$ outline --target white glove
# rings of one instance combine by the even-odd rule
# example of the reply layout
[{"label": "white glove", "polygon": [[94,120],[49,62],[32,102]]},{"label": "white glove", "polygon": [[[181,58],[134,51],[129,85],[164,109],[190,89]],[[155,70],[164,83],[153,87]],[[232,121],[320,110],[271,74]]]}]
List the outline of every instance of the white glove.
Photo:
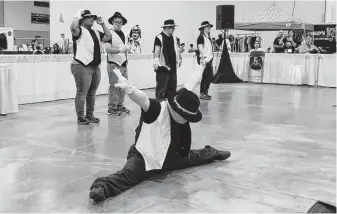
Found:
[{"label": "white glove", "polygon": [[84,11],[85,10],[81,8],[77,13],[76,12],[75,18],[81,19],[82,18],[82,14]]},{"label": "white glove", "polygon": [[135,87],[133,85],[129,84],[126,78],[121,75],[123,74],[121,74],[119,69],[115,68],[114,67],[113,71],[116,75],[118,78],[118,83],[114,84],[116,85],[114,86],[122,89],[128,94],[132,94],[135,89]]}]

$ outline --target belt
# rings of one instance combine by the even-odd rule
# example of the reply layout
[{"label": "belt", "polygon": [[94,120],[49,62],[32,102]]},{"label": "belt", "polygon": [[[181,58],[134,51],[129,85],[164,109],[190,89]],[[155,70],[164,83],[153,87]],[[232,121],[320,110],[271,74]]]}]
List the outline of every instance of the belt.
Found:
[{"label": "belt", "polygon": [[106,62],[109,64],[111,64],[123,67],[127,67],[128,61],[125,61],[122,65],[118,65],[117,63],[109,61]]}]

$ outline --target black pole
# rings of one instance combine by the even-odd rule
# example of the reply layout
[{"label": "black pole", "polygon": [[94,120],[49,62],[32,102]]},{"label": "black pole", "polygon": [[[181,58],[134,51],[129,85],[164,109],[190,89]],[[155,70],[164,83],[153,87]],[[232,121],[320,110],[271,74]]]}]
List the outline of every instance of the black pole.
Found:
[{"label": "black pole", "polygon": [[325,4],[324,13],[324,23],[326,23],[326,11],[327,5],[327,1],[325,0]]},{"label": "black pole", "polygon": [[292,16],[294,16],[294,12],[296,3],[296,1],[294,0],[293,7]]}]

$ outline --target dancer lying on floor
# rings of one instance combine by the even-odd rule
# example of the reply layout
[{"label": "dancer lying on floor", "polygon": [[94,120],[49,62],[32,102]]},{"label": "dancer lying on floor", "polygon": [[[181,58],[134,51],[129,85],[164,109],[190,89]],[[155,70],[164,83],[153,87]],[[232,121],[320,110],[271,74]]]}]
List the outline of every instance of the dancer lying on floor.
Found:
[{"label": "dancer lying on floor", "polygon": [[204,61],[187,81],[183,88],[178,91],[175,96],[170,99],[161,102],[155,99],[149,99],[147,95],[142,91],[129,84],[117,68],[114,70],[120,81],[115,85],[125,91],[132,100],[141,107],[141,112],[140,123],[136,130],[135,144],[130,147],[127,157],[127,161],[123,169],[106,177],[100,177],[95,180],[90,188],[89,197],[97,202],[117,195],[125,191],[151,177],[161,172],[171,170],[176,170],[210,163],[216,160],[224,160],[230,157],[230,152],[217,150],[210,146],[206,146],[202,149],[196,150],[190,150],[191,144],[191,135],[190,122],[194,123],[198,122],[202,119],[202,115],[199,109],[200,102],[198,96],[192,92],[197,83],[200,78],[205,67]]}]

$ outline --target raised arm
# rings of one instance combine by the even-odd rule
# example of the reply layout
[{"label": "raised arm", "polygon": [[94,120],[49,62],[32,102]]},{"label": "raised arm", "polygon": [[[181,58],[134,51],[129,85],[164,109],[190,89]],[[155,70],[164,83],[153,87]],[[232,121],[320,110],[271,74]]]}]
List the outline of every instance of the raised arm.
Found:
[{"label": "raised arm", "polygon": [[127,79],[122,76],[120,72],[120,70],[115,68],[113,71],[117,75],[118,79],[118,83],[114,85],[116,86],[114,87],[118,87],[124,90],[131,100],[141,107],[145,112],[147,112],[150,106],[150,101],[147,95],[142,91],[138,89],[132,85],[128,83]]},{"label": "raised arm", "polygon": [[103,30],[105,35],[102,40],[104,42],[110,41],[112,38],[111,32],[110,31],[104,22],[101,26],[102,26]]},{"label": "raised arm", "polygon": [[80,18],[81,20],[81,15],[83,11],[83,9],[80,9],[76,14],[71,24],[70,28],[72,35],[77,37],[77,35],[78,37],[80,33],[79,22]]}]

